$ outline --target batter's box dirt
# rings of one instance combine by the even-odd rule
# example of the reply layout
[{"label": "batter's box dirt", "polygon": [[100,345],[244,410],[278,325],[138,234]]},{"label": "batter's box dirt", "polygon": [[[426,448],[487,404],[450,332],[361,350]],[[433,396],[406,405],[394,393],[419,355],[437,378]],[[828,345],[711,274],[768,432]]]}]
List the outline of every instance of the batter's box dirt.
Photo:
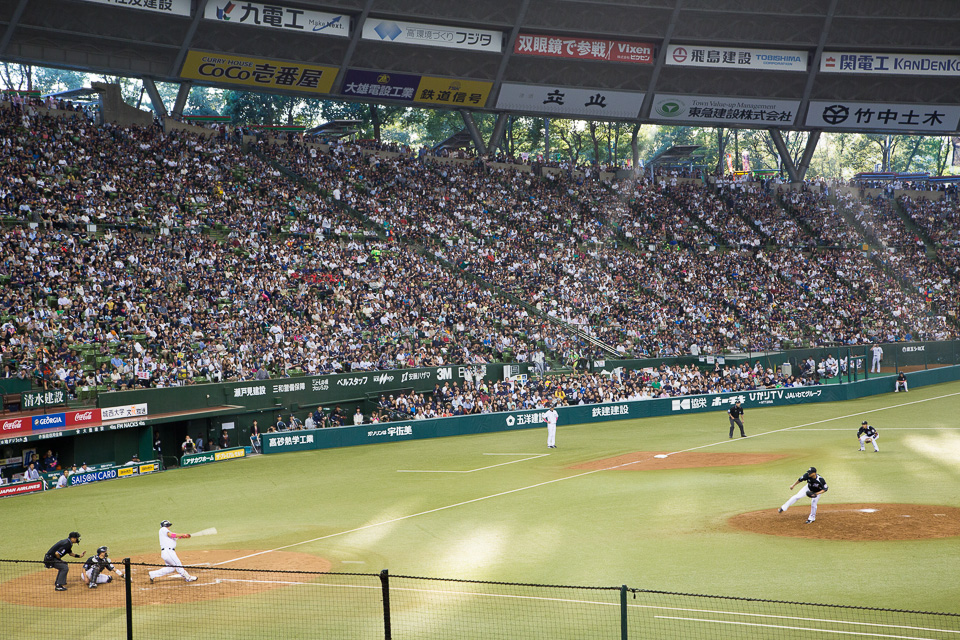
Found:
[{"label": "batter's box dirt", "polygon": [[[789,457],[785,454],[735,453],[717,453],[689,452],[669,454],[671,452],[634,452],[618,456],[590,461],[572,466],[573,469],[594,470],[610,469],[615,470],[661,470],[762,464]],[[668,455],[663,458],[657,458],[658,455]]]},{"label": "batter's box dirt", "polygon": [[[131,556],[131,563],[143,563],[151,566],[131,566],[133,606],[184,603],[256,594],[274,589],[307,585],[322,578],[312,573],[278,573],[282,571],[301,572],[327,572],[333,567],[329,560],[303,553],[283,552],[262,553],[256,550],[178,550],[178,555],[190,574],[199,579],[188,584],[176,572],[150,582],[148,572],[161,567],[159,553]],[[37,571],[0,584],[0,600],[19,605],[79,608],[99,608],[124,607],[124,582],[112,573],[113,581],[92,590],[82,580],[80,563],[71,563],[65,592],[55,593],[52,586],[57,571],[44,569],[39,565]],[[218,566],[213,565],[237,558],[241,559]],[[116,566],[122,569],[119,558],[113,557]],[[50,591],[40,599],[36,594]]]},{"label": "batter's box dirt", "polygon": [[730,519],[729,523],[736,529],[769,535],[825,540],[864,541],[914,540],[960,536],[960,509],[948,506],[909,504],[819,504],[816,522],[808,525],[804,524],[809,514],[809,501],[805,506],[802,501],[781,515],[775,507],[765,510],[740,514]]}]

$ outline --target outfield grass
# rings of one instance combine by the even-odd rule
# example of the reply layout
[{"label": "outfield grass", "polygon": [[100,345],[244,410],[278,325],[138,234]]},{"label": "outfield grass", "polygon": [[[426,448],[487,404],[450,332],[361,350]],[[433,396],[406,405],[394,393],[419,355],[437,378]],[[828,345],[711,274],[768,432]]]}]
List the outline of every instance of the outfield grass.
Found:
[{"label": "outfield grass", "polygon": [[[749,438],[728,440],[724,413],[695,414],[559,428],[557,450],[547,450],[543,429],[264,456],[2,500],[0,504],[0,557],[37,559],[72,528],[83,532],[82,550],[109,544],[113,558],[157,552],[156,532],[161,518],[175,522],[174,530],[189,531],[215,526],[220,535],[183,541],[181,549],[275,549],[279,547],[329,558],[335,571],[376,573],[387,567],[392,574],[594,586],[626,585],[648,589],[953,612],[960,612],[958,539],[844,542],[776,537],[735,531],[725,523],[732,515],[762,509],[775,510],[790,494],[788,487],[809,465],[816,465],[831,485],[821,504],[868,502],[960,505],[960,382],[846,402],[749,410],[744,417]],[[780,453],[790,457],[762,465],[655,471],[583,471],[569,468],[575,464],[636,451],[680,451],[699,447],[698,451]],[[880,430],[881,454],[857,452],[856,430],[864,417]],[[470,473],[401,473],[397,470],[462,471],[502,464]],[[543,457],[507,464],[502,463],[548,453]],[[809,502],[794,507],[803,514]]]}]

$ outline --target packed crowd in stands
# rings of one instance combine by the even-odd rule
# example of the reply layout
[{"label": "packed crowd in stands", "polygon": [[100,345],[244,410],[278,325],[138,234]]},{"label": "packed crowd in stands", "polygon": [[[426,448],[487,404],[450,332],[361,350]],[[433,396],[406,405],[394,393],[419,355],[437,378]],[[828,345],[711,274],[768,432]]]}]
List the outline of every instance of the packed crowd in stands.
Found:
[{"label": "packed crowd in stands", "polygon": [[17,224],[4,227],[0,327],[4,361],[43,385],[129,387],[489,361],[538,361],[545,353],[562,365],[595,356],[647,357],[778,349],[801,343],[828,344],[954,337],[956,325],[946,316],[956,280],[941,266],[917,262],[913,241],[872,259],[857,249],[865,240],[840,209],[859,206],[859,224],[882,241],[901,239],[901,220],[882,204],[834,200],[811,191],[778,195],[739,184],[722,189],[643,178],[611,184],[567,174],[543,177],[492,166],[482,159],[436,158],[341,142],[326,146],[262,142],[250,153],[234,137],[168,133],[159,128],[92,127],[86,119],[53,118],[20,110],[0,110],[0,161],[7,168],[0,189],[0,215],[10,221],[38,223],[37,229]]}]

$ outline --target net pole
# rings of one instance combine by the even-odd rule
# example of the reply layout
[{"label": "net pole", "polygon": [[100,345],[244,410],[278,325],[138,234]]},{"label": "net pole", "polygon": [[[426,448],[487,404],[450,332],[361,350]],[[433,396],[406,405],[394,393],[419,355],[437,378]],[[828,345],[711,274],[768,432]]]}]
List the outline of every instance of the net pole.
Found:
[{"label": "net pole", "polygon": [[628,640],[628,626],[627,593],[627,585],[622,585],[620,589],[620,599],[621,621],[621,640]]},{"label": "net pole", "polygon": [[132,594],[132,575],[129,557],[123,559],[124,571],[125,595],[126,636],[126,640],[133,640]]},{"label": "net pole", "polygon": [[383,569],[379,575],[381,581],[383,602],[384,630],[384,636],[385,640],[392,640],[390,608],[389,577],[388,569]]}]

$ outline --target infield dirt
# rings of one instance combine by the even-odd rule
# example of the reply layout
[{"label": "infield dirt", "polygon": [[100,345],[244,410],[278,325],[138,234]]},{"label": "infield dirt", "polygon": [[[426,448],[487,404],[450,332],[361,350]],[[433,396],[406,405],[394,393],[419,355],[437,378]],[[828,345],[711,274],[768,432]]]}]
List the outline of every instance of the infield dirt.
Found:
[{"label": "infield dirt", "polygon": [[688,452],[674,453],[665,458],[656,458],[657,455],[671,454],[669,452],[650,451],[652,452],[635,452],[618,456],[590,461],[574,465],[569,468],[587,470],[599,470],[617,468],[616,470],[637,470],[644,471],[729,466],[753,465],[766,463],[789,457],[785,454]]}]

